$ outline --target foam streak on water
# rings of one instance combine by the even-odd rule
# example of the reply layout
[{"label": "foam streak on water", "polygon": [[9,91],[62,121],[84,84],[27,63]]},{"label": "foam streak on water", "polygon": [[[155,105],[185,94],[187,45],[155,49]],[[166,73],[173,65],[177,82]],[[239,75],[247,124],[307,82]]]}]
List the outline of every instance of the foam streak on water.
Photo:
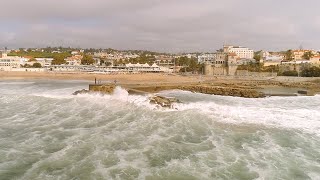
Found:
[{"label": "foam streak on water", "polygon": [[175,105],[176,110],[170,110],[158,108],[148,103],[148,96],[129,95],[125,90],[118,87],[113,95],[105,95],[95,94],[72,96],[71,93],[80,89],[87,88],[87,82],[71,81],[53,81],[49,82],[41,81],[1,81],[0,86],[0,179],[320,179],[320,96],[310,97],[280,97],[261,99],[249,99],[198,94],[181,91],[167,91],[160,94],[179,98],[184,103]]}]

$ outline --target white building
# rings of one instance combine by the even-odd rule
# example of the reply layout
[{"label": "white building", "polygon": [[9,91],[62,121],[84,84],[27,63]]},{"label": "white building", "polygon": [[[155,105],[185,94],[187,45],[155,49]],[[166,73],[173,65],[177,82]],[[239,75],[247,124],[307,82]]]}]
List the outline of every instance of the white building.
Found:
[{"label": "white building", "polygon": [[302,59],[300,60],[286,61],[281,62],[281,64],[286,65],[292,65],[305,64],[309,64],[313,63],[309,60]]},{"label": "white building", "polygon": [[12,69],[15,69],[20,68],[20,60],[15,58],[12,58],[6,57],[4,58],[0,58],[0,71],[12,71]]},{"label": "white building", "polygon": [[51,65],[53,60],[55,59],[51,58],[35,58],[37,62],[41,64],[42,67],[46,66],[50,66]]},{"label": "white building", "polygon": [[79,51],[72,51],[71,54],[74,55],[80,54]]},{"label": "white building", "polygon": [[155,63],[151,66],[146,63],[145,64],[141,64],[137,63],[138,64],[132,64],[130,63],[125,65],[126,69],[130,72],[160,72],[161,70],[159,66],[155,64]]},{"label": "white building", "polygon": [[199,56],[198,57],[198,63],[211,63],[211,64],[215,61],[216,57],[216,54],[203,54]]},{"label": "white building", "polygon": [[237,56],[241,59],[253,59],[254,55],[254,51],[251,49],[245,47],[237,46],[224,46],[223,49],[224,52],[227,53],[233,53],[237,54]]},{"label": "white building", "polygon": [[312,56],[314,57],[310,58],[310,62],[314,65],[315,65],[319,66],[320,64],[320,55],[315,55],[317,56]]}]

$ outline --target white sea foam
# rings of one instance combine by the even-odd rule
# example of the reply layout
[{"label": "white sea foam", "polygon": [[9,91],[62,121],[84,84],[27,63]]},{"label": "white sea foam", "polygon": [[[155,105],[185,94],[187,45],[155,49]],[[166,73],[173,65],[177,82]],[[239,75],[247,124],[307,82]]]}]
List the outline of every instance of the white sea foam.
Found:
[{"label": "white sea foam", "polygon": [[0,87],[0,147],[0,177],[7,179],[82,179],[146,179],[146,177],[157,179],[187,178],[204,179],[240,179],[269,178],[292,179],[298,176],[304,179],[319,177],[318,167],[320,154],[319,127],[319,96],[311,97],[279,97],[260,99],[246,99],[234,97],[215,96],[179,91],[167,91],[159,94],[176,97],[184,103],[176,104],[177,109],[171,110],[163,108],[157,108],[149,103],[148,96],[132,95],[118,86],[112,95],[92,94],[80,94],[76,96],[70,94],[75,91],[87,87],[81,84],[35,82],[35,84],[8,85]]},{"label": "white sea foam", "polygon": [[6,81],[4,82],[0,82],[0,85],[26,85],[33,84],[36,82],[27,82],[13,81],[14,82],[10,81]]}]

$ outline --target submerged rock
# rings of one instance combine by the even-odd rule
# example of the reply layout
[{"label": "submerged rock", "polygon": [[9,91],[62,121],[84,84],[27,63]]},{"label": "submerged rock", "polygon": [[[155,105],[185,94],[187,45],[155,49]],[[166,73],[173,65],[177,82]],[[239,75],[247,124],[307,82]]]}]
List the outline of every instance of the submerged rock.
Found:
[{"label": "submerged rock", "polygon": [[180,102],[177,98],[171,97],[155,96],[149,98],[150,102],[150,103],[160,105],[162,107],[173,108],[173,103],[180,103]]},{"label": "submerged rock", "polygon": [[84,89],[76,91],[73,93],[72,94],[72,95],[85,94],[89,93],[91,91]]}]

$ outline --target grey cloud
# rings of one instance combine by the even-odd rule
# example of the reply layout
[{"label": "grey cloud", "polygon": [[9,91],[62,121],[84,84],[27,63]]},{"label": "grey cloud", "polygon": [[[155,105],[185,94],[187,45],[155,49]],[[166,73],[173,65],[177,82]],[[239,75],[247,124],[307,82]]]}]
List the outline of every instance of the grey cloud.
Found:
[{"label": "grey cloud", "polygon": [[[58,45],[82,47],[110,47],[122,49],[144,49],[175,52],[179,51],[212,51],[221,47],[223,43],[235,44],[248,46],[255,49],[278,50],[292,48],[297,48],[302,43],[304,47],[317,49],[320,45],[320,36],[316,36],[320,29],[320,19],[316,9],[320,2],[316,0],[309,0],[309,7],[303,2],[295,0],[289,1],[265,0],[228,0],[224,1],[212,0],[121,0],[114,1],[108,0],[92,0],[88,1],[80,0],[71,0],[67,1],[57,0],[48,0],[44,1],[36,0],[23,1],[12,0],[3,2],[3,5],[7,7],[0,11],[0,20],[9,20],[20,24],[23,29],[9,28],[0,28],[0,46],[35,46]],[[9,11],[15,8],[15,12]]]}]

